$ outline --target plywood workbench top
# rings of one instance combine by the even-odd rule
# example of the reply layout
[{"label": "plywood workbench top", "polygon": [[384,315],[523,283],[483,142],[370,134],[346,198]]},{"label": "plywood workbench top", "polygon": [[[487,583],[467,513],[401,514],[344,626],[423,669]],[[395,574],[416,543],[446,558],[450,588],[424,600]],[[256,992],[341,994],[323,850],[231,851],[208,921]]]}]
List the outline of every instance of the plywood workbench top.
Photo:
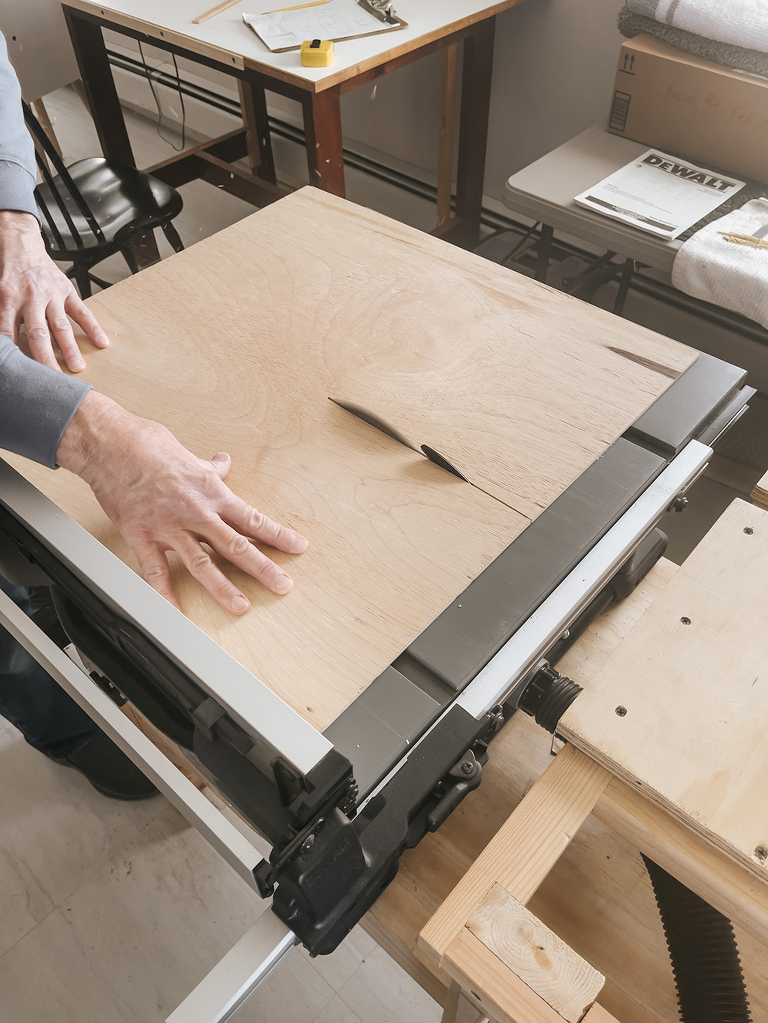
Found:
[{"label": "plywood workbench top", "polygon": [[[316,726],[323,727],[425,627],[510,541],[650,405],[696,357],[688,349],[461,250],[326,193],[306,188],[93,298],[88,302],[113,340],[109,350],[88,354],[87,379],[133,411],[166,423],[189,448],[205,458],[224,448],[234,457],[230,487],[266,513],[301,530],[312,544],[302,557],[277,556],[297,583],[288,597],[278,598],[238,575],[254,607],[242,620],[230,617],[191,579],[178,576],[181,606],[195,622]],[[44,492],[131,565],[132,555],[80,480],[14,459],[14,464]],[[330,397],[354,402],[374,411],[418,444],[427,443],[457,464],[473,483],[464,482],[329,402]]]},{"label": "plywood workbench top", "polygon": [[768,799],[765,782],[768,758],[765,736],[768,725],[768,632],[765,625],[768,596],[768,512],[738,499],[729,506],[591,684],[569,709],[560,724],[563,735],[614,774],[627,781],[672,816],[699,833],[743,867],[764,880],[768,879]]}]

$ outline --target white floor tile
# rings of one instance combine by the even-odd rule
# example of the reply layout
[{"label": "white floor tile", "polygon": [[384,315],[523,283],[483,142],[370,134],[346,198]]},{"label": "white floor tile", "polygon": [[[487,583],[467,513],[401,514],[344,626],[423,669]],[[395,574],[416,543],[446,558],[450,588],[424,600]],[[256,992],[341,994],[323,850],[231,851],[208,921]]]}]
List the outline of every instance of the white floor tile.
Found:
[{"label": "white floor tile", "polygon": [[49,916],[0,959],[0,1015],[3,1023],[139,1023],[123,1004],[117,1002],[82,948],[72,940],[72,933],[60,910],[54,910]]},{"label": "white floor tile", "polygon": [[37,882],[24,863],[17,860],[8,849],[0,847],[0,958],[39,922],[53,910],[55,904]]},{"label": "white floor tile", "polygon": [[244,933],[264,908],[264,903],[234,873],[174,809],[167,804],[163,815],[136,834],[124,849],[66,900],[61,908],[73,938],[116,1002],[128,1006],[133,1019],[148,1023],[164,1020]]},{"label": "white floor tile", "polygon": [[17,732],[15,740],[0,748],[0,776],[4,780],[0,790],[0,848],[17,866],[33,878],[37,887],[46,894],[52,905],[57,905],[91,876],[135,834],[157,816],[166,804],[162,796],[134,803],[111,800],[97,793],[83,777],[73,770],[53,763],[25,743]]},{"label": "white floor tile", "polygon": [[360,1019],[338,996],[334,996],[319,1015],[311,1023],[363,1023]]},{"label": "white floor tile", "polygon": [[302,948],[300,954],[305,956],[313,967],[336,992],[349,980],[362,963],[377,947],[376,942],[358,926],[354,928],[335,951],[329,955],[319,956],[313,958]]},{"label": "white floor tile", "polygon": [[365,1023],[439,1023],[442,1013],[440,1006],[427,994],[380,948],[376,948],[341,988],[338,994],[344,1003]]},{"label": "white floor tile", "polygon": [[334,997],[333,989],[312,967],[306,957],[294,951],[246,1003],[235,1018],[235,1023],[311,1023],[329,1004]]}]

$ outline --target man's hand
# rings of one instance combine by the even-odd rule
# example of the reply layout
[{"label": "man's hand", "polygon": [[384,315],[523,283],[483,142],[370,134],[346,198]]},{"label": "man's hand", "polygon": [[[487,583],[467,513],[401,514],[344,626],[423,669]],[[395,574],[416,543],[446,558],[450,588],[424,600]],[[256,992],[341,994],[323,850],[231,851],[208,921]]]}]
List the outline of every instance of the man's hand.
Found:
[{"label": "man's hand", "polygon": [[52,336],[69,370],[75,372],[85,369],[85,363],[74,336],[68,315],[81,327],[90,341],[98,347],[106,347],[110,342],[96,319],[77,294],[73,285],[46,253],[39,226],[31,214],[0,210],[0,332],[11,337],[18,343],[20,325],[24,323],[31,357],[55,370],[60,368],[53,351]]},{"label": "man's hand", "polygon": [[307,540],[292,530],[274,522],[235,496],[223,482],[232,462],[226,453],[216,454],[211,461],[204,461],[185,449],[165,427],[130,414],[106,396],[89,391],[62,438],[57,455],[57,463],[81,476],[91,487],[102,507],[134,550],[144,579],[177,607],[166,552],[174,550],[191,573],[227,611],[242,615],[250,606],[247,598],[216,566],[203,542],[275,593],[286,594],[293,585],[291,577],[249,542],[253,538],[285,552],[299,554],[307,548]]}]

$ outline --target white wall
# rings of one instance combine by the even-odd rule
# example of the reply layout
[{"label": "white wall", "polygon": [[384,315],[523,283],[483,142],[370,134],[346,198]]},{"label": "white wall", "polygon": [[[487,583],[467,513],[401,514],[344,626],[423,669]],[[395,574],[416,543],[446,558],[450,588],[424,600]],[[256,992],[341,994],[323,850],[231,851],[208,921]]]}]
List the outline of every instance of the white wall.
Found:
[{"label": "white wall", "polygon": [[494,65],[493,95],[486,181],[488,195],[498,196],[508,176],[593,124],[607,118],[622,37],[616,28],[616,18],[624,0],[531,0],[499,18]]},{"label": "white wall", "polygon": [[9,55],[19,77],[23,94],[27,101],[32,101],[71,82],[78,74],[76,62],[69,40],[61,7],[57,0],[0,0],[0,30],[6,37]]},{"label": "white wall", "polygon": [[[623,0],[530,0],[498,17],[485,193],[498,199],[508,176],[607,115],[621,40],[615,20]],[[440,56],[433,55],[343,97],[345,135],[431,173],[435,171],[439,100]]]}]

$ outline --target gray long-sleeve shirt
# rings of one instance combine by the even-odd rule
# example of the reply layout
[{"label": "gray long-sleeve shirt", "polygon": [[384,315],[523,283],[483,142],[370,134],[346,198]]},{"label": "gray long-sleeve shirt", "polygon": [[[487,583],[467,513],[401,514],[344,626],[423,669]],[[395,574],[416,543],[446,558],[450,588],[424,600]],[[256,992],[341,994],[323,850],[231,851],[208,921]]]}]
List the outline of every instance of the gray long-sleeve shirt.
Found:
[{"label": "gray long-sleeve shirt", "polygon": [[18,80],[8,58],[5,40],[0,32],[0,210],[10,210],[30,213],[38,218],[33,192],[35,185],[36,175],[33,143],[24,123],[21,108],[21,93]]},{"label": "gray long-sleeve shirt", "polygon": [[[19,453],[54,468],[55,456],[62,436],[90,387],[87,383],[50,369],[24,356],[10,338],[0,334],[0,448]],[[0,211],[6,210],[37,214],[34,197],[35,173],[34,148],[23,119],[19,83],[8,59],[5,41],[0,32]]]}]

